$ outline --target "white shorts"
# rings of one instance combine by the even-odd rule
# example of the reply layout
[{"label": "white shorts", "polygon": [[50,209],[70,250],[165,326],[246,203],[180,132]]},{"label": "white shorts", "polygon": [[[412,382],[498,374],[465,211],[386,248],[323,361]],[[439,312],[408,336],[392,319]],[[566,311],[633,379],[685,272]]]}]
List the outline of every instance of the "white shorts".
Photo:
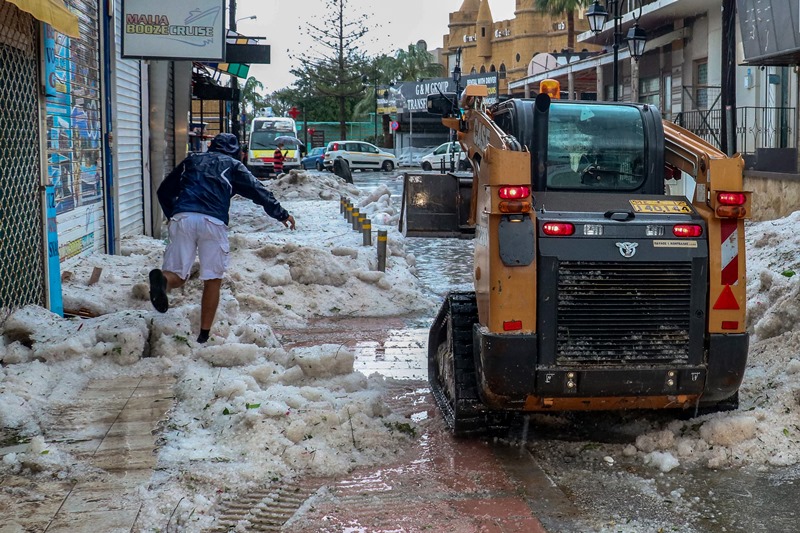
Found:
[{"label": "white shorts", "polygon": [[229,251],[228,228],[222,221],[208,215],[196,213],[180,213],[171,218],[169,225],[169,241],[165,250],[162,269],[176,274],[184,280],[188,278],[196,257],[199,257],[200,267],[199,276],[200,280],[222,279],[228,267],[229,261]]}]

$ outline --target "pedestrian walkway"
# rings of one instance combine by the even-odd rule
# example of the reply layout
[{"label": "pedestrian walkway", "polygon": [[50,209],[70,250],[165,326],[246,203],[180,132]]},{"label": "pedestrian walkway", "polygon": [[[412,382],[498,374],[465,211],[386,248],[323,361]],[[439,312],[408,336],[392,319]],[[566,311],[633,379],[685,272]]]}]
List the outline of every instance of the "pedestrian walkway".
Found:
[{"label": "pedestrian walkway", "polygon": [[[166,376],[140,378],[122,377],[92,382],[81,393],[73,404],[54,415],[55,424],[46,429],[45,441],[54,445],[80,462],[96,469],[96,473],[76,482],[69,480],[42,480],[12,475],[0,478],[0,494],[13,495],[10,502],[4,498],[0,502],[0,533],[30,532],[55,533],[101,532],[105,533],[130,532],[139,513],[140,503],[137,488],[148,483],[157,459],[156,429],[172,405],[174,378]],[[27,444],[0,450],[0,457],[8,453],[25,451]]]}]

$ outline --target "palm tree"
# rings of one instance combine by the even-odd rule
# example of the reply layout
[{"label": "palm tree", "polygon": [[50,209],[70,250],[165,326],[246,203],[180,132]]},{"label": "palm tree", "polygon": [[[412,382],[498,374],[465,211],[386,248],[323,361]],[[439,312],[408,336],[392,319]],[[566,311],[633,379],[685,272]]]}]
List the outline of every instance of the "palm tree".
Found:
[{"label": "palm tree", "polygon": [[246,81],[241,91],[241,99],[244,105],[244,111],[251,113],[250,117],[255,116],[259,110],[263,109],[266,106],[264,98],[260,92],[264,90],[264,87],[262,83],[254,77],[250,76]]},{"label": "palm tree", "polygon": [[438,63],[434,63],[434,57],[420,44],[409,44],[406,50],[398,50],[395,55],[397,63],[397,81],[414,81],[425,78],[440,77],[444,75],[444,66]]},{"label": "palm tree", "polygon": [[566,14],[567,18],[567,47],[570,51],[574,51],[575,47],[575,11],[586,6],[594,0],[536,0],[535,5],[536,9],[544,13],[556,16]]}]

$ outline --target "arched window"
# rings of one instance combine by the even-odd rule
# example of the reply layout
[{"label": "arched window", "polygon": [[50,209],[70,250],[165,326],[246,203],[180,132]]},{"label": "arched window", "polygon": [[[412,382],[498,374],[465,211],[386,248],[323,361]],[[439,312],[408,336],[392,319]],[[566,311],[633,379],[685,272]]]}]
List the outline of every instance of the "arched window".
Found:
[{"label": "arched window", "polygon": [[490,67],[490,72],[496,72],[496,69],[493,63]]},{"label": "arched window", "polygon": [[475,67],[473,66],[471,69],[470,74],[476,74],[477,72]]},{"label": "arched window", "polygon": [[483,27],[481,29],[481,37],[485,37],[486,35],[486,29],[487,28]]},{"label": "arched window", "polygon": [[486,70],[485,66],[482,65],[480,69],[480,72],[481,74],[486,73]]},{"label": "arched window", "polygon": [[504,63],[501,63],[501,64],[499,68],[499,79],[505,79],[506,77],[506,67]]}]

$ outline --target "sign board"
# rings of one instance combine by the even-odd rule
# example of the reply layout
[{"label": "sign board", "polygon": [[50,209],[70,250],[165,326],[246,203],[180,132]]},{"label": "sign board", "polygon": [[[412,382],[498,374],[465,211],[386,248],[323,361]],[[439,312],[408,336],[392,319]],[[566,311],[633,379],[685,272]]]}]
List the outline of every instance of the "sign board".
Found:
[{"label": "sign board", "polygon": [[390,125],[391,129],[394,131],[396,131],[399,127],[399,123],[396,121],[392,121]]},{"label": "sign board", "polygon": [[800,3],[796,0],[736,0],[745,59],[746,63],[758,65],[796,65],[800,56],[800,33],[797,29],[800,18]]},{"label": "sign board", "polygon": [[325,132],[321,130],[315,130],[311,135],[311,148],[319,147],[323,147],[326,145],[325,140]]},{"label": "sign board", "polygon": [[123,0],[123,9],[121,25],[122,41],[122,58],[163,59],[205,61],[221,61],[225,59],[225,17],[224,0],[195,0],[191,2],[167,2],[163,0]]},{"label": "sign board", "polygon": [[[378,90],[377,110],[378,114],[408,113],[427,113],[427,95],[440,92],[456,92],[456,85],[454,80],[450,78],[434,78],[418,82],[402,82],[389,86],[381,86]],[[467,85],[476,84],[482,84],[487,86],[489,95],[485,100],[486,105],[497,103],[498,83],[497,72],[492,73],[475,74],[462,77],[459,87],[462,91]]]}]

